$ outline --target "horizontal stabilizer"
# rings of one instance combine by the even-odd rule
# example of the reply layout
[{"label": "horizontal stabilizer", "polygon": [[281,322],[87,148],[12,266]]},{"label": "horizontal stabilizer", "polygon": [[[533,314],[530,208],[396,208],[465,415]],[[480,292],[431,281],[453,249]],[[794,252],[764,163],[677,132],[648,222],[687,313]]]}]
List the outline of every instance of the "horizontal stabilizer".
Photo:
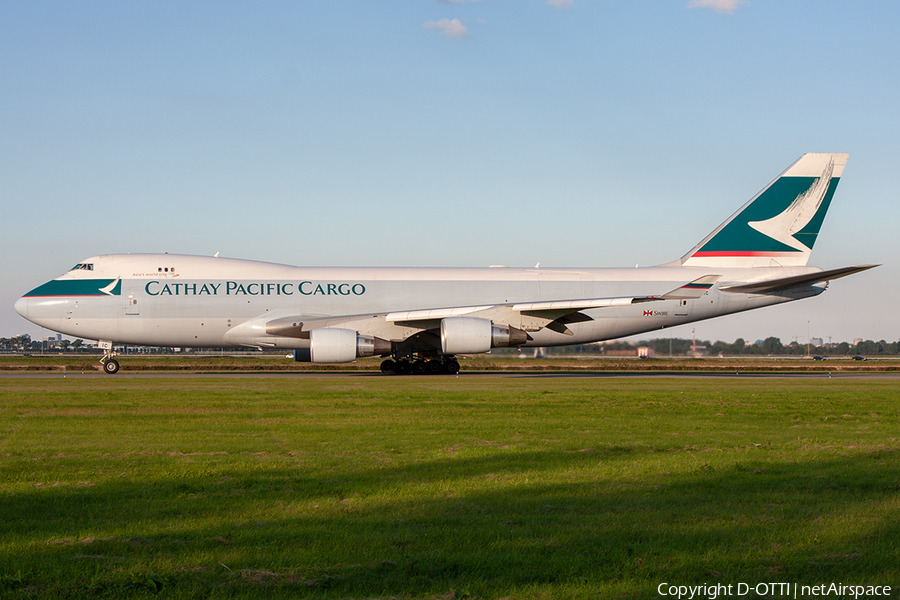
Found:
[{"label": "horizontal stabilizer", "polygon": [[832,270],[769,280],[720,288],[720,291],[734,293],[768,294],[803,285],[811,285],[817,283],[847,276],[873,268],[880,265],[863,265],[859,266],[850,266]]}]

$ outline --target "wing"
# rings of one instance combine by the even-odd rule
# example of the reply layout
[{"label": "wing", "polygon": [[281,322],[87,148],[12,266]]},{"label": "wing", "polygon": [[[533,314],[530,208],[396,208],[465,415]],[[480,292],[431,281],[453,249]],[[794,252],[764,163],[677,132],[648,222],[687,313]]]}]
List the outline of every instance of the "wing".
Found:
[{"label": "wing", "polygon": [[[274,319],[266,322],[264,331],[267,335],[308,339],[312,330],[329,327],[356,329],[359,333],[394,341],[401,341],[422,331],[439,329],[442,320],[454,317],[471,317],[491,320],[496,323],[502,323],[524,332],[534,332],[546,328],[561,333],[572,335],[566,324],[592,320],[590,316],[583,314],[581,310],[622,306],[657,301],[699,298],[719,279],[720,275],[706,275],[658,296],[609,297],[506,304],[489,304],[472,306],[437,308],[383,313],[326,317],[298,315]],[[528,338],[527,334],[519,338],[524,343]]]}]

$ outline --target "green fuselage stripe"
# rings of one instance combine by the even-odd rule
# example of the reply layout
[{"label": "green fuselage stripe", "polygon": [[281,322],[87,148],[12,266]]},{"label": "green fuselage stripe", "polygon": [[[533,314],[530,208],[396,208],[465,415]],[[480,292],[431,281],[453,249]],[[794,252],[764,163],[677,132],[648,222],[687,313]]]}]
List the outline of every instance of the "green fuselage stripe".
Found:
[{"label": "green fuselage stripe", "polygon": [[52,280],[27,293],[24,297],[63,297],[121,295],[121,281],[108,293],[99,291],[113,283],[115,279],[66,279],[62,280]]}]

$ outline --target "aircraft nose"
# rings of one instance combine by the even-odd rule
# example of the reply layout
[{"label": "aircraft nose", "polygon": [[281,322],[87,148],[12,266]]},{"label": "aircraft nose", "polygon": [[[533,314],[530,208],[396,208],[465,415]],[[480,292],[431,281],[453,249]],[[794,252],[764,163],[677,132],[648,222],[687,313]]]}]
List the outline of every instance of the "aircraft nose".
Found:
[{"label": "aircraft nose", "polygon": [[15,309],[18,314],[27,319],[28,317],[28,306],[29,300],[25,297],[20,297],[16,302],[14,306]]}]

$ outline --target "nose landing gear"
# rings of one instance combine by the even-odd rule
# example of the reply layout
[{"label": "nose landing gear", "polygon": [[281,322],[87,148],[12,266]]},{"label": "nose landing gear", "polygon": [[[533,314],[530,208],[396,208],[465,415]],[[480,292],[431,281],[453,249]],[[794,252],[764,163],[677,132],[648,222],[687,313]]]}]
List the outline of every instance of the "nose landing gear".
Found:
[{"label": "nose landing gear", "polygon": [[102,364],[105,373],[110,374],[114,374],[118,372],[120,367],[119,363],[115,359],[111,359]]},{"label": "nose landing gear", "polygon": [[113,358],[117,355],[112,349],[112,344],[107,343],[100,346],[104,348],[104,355],[100,360],[103,371],[107,374],[114,374],[118,372],[120,367],[119,362]]}]

